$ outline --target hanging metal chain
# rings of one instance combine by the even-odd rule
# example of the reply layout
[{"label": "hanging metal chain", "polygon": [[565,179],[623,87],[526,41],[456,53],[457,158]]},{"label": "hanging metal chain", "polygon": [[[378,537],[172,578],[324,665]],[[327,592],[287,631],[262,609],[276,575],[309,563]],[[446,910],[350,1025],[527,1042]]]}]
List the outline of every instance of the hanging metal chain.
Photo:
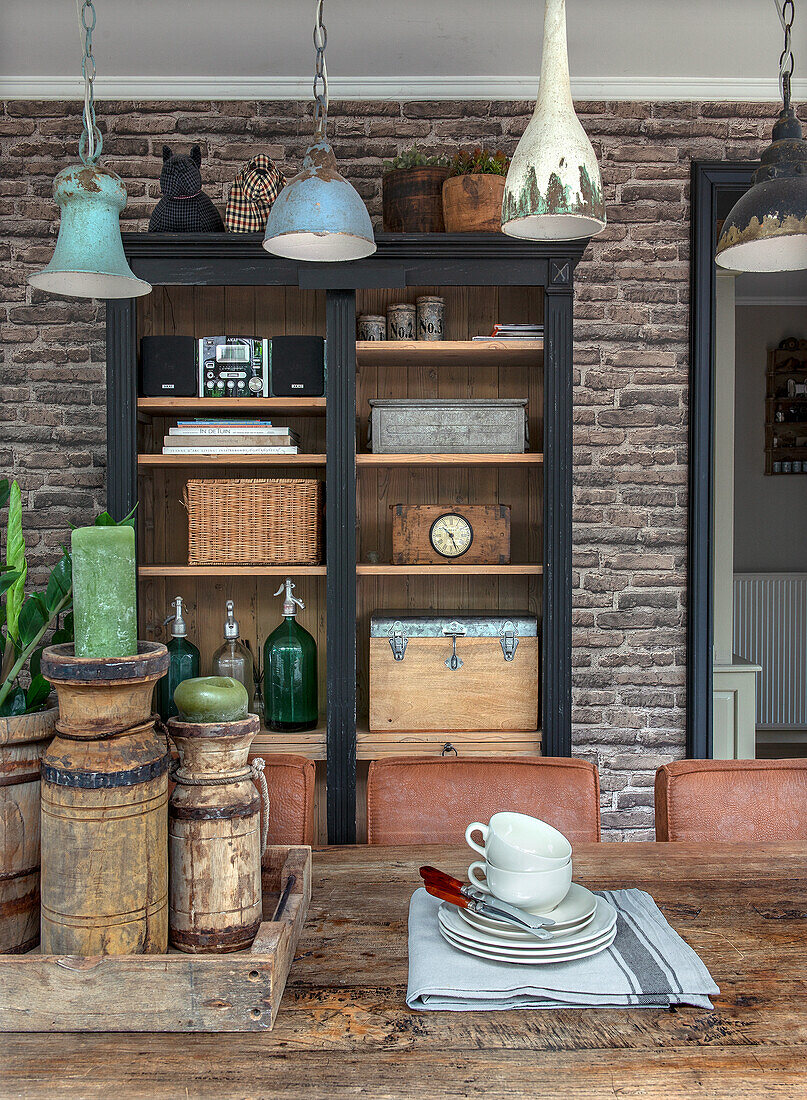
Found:
[{"label": "hanging metal chain", "polygon": [[319,140],[326,140],[328,101],[328,89],[327,70],[325,58],[325,49],[327,42],[327,32],[322,20],[323,0],[317,0],[313,38],[315,49],[315,72],[313,84],[313,90],[315,102],[314,115],[316,135]]},{"label": "hanging metal chain", "polygon": [[88,166],[95,164],[101,155],[103,142],[102,136],[96,124],[94,101],[94,83],[96,68],[92,52],[92,33],[96,24],[96,12],[92,0],[84,0],[79,10],[79,0],[76,0],[76,4],[83,47],[82,73],[84,78],[85,88],[83,118],[84,126],[79,145],[79,154],[83,163]]},{"label": "hanging metal chain", "polygon": [[791,94],[791,80],[794,70],[794,58],[791,43],[791,34],[794,17],[794,0],[784,0],[780,7],[779,0],[773,0],[784,34],[784,47],[779,60],[779,86],[785,109],[789,109]]}]

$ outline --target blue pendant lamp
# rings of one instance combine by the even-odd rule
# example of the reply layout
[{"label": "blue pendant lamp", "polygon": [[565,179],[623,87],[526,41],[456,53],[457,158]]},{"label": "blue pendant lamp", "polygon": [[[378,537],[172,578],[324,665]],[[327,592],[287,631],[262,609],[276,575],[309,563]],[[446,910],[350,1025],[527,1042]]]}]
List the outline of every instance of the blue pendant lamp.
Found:
[{"label": "blue pendant lamp", "polygon": [[31,275],[28,281],[35,288],[55,294],[85,298],[111,299],[136,297],[148,294],[152,288],[149,283],[136,277],[129,266],[124,253],[118,217],[126,204],[126,187],[118,175],[96,165],[102,151],[102,138],[95,121],[93,87],[95,64],[92,54],[92,32],[95,26],[96,15],[92,0],[84,0],[80,16],[84,42],[83,72],[85,83],[84,128],[79,145],[80,164],[70,165],[59,173],[54,180],[54,198],[61,211],[59,234],[52,259],[46,268]]},{"label": "blue pendant lamp", "polygon": [[347,261],[368,256],[377,251],[369,214],[358,192],[339,172],[333,151],[326,138],[328,97],[327,73],[325,62],[326,31],[322,21],[323,0],[318,0],[314,33],[316,60],[314,83],[315,109],[315,140],[307,149],[301,171],[291,179],[276,199],[268,216],[263,247],[271,253],[286,258],[319,262]]},{"label": "blue pendant lamp", "polygon": [[780,11],[778,1],[774,0],[784,32],[784,48],[780,57],[780,87],[784,105],[773,128],[773,142],[762,152],[760,166],[754,174],[752,187],[738,200],[725,220],[714,258],[718,266],[740,272],[769,272],[807,269],[807,146],[798,117],[790,101],[791,80],[794,64],[791,42],[791,30],[794,13],[793,0],[785,0]]}]

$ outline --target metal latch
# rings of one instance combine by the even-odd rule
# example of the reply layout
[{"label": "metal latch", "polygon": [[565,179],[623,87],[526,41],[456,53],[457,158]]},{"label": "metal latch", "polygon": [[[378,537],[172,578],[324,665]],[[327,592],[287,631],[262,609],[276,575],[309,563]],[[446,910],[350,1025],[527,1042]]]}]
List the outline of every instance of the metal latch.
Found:
[{"label": "metal latch", "polygon": [[514,624],[511,620],[507,620],[502,626],[500,632],[500,640],[504,658],[508,662],[513,661],[518,643],[518,638]]},{"label": "metal latch", "polygon": [[395,661],[403,661],[408,641],[408,636],[405,631],[401,621],[396,620],[388,632],[389,636],[389,641]]},{"label": "metal latch", "polygon": [[463,660],[457,655],[456,648],[456,642],[457,636],[465,636],[466,630],[458,621],[453,621],[443,628],[443,634],[452,638],[452,655],[444,663],[451,671],[455,671],[463,666]]}]

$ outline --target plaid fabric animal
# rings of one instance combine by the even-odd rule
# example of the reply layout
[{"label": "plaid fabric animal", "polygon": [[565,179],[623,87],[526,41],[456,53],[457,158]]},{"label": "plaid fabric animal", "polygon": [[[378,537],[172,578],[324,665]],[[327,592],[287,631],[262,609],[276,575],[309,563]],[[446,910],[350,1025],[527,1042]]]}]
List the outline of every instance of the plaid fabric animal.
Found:
[{"label": "plaid fabric animal", "polygon": [[149,232],[224,232],[224,226],[220,214],[209,197],[202,192],[201,163],[201,150],[199,145],[194,145],[190,154],[173,154],[167,144],[163,149],[163,164],[160,181],[162,195],[150,217]]},{"label": "plaid fabric animal", "polygon": [[286,179],[267,154],[257,154],[239,171],[230,189],[225,216],[227,229],[231,232],[263,232],[273,203],[286,183]]}]

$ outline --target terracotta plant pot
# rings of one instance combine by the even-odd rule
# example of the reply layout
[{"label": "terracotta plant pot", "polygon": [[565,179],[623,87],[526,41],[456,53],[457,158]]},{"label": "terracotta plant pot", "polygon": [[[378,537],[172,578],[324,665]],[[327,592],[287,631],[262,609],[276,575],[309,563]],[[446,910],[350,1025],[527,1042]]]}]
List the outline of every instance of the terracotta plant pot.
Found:
[{"label": "terracotta plant pot", "polygon": [[472,173],[450,177],[445,180],[442,193],[444,219],[446,232],[476,232],[501,230],[501,213],[505,184],[505,176],[487,173],[483,174]]},{"label": "terracotta plant pot", "polygon": [[417,167],[408,169],[397,169],[385,173],[382,178],[383,228],[385,232],[428,233],[444,232],[442,188],[448,172],[448,167]]},{"label": "terracotta plant pot", "polygon": [[54,735],[58,709],[54,706],[47,710],[15,717],[0,718],[0,954],[26,952],[39,943],[40,933],[40,761]]}]

